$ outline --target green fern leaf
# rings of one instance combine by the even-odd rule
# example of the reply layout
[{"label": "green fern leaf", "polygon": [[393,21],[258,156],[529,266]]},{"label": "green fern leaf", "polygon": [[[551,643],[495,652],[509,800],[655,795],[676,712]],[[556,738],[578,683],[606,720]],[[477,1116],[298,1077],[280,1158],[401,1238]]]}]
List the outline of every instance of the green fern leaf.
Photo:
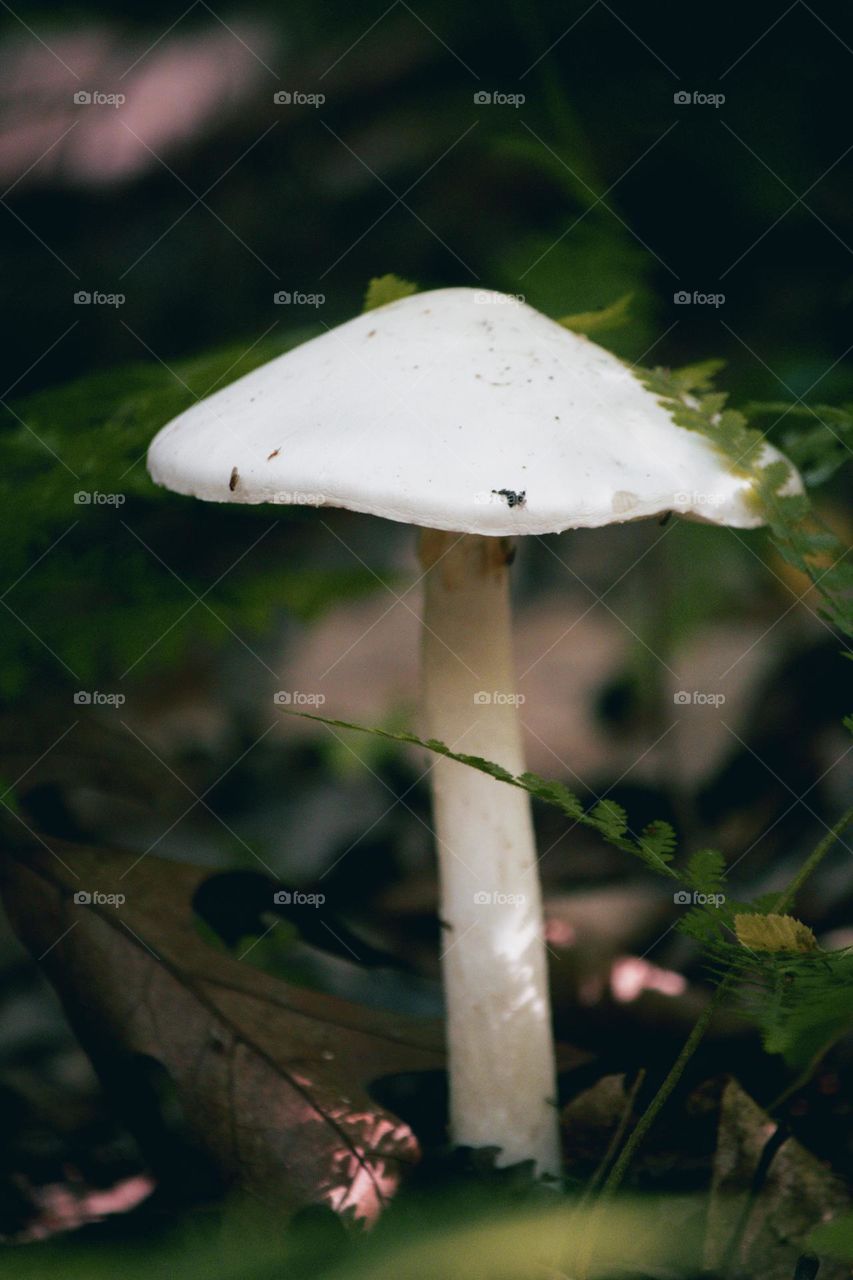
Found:
[{"label": "green fern leaf", "polygon": [[612,329],[624,325],[630,319],[630,305],[634,294],[629,292],[623,295],[607,306],[601,309],[563,316],[557,321],[561,326],[574,332],[586,335]]},{"label": "green fern leaf", "polygon": [[366,291],[363,308],[363,312],[368,312],[414,294],[418,291],[418,285],[391,274],[387,274],[380,277],[371,278]]}]

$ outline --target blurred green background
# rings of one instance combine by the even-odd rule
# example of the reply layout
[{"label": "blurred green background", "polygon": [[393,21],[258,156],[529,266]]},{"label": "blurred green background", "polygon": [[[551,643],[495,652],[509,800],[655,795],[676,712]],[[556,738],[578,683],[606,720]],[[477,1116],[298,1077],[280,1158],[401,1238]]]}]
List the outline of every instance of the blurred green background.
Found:
[{"label": "blurred green background", "polygon": [[[850,369],[835,364],[849,344],[851,295],[850,143],[847,92],[853,39],[845,6],[699,5],[688,12],[667,3],[624,12],[605,3],[469,6],[435,3],[356,6],[331,4],[254,5],[219,11],[203,5],[19,7],[4,22],[9,71],[3,91],[3,166],[8,185],[2,280],[4,310],[15,319],[3,353],[20,392],[153,353],[167,361],[304,321],[334,324],[357,310],[366,280],[391,269],[428,287],[477,283],[521,293],[548,312],[585,311],[633,290],[636,320],[617,345],[634,359],[657,340],[656,357],[674,364],[710,350],[730,360],[732,386],[763,397],[805,393],[819,377],[824,400],[850,394]],[[326,294],[320,315],[283,313],[271,300],[278,289]],[[82,287],[127,295],[119,314],[75,308],[72,293]],[[726,294],[723,309],[673,306],[677,289]],[[126,94],[122,108],[74,105],[78,90]],[[280,90],[325,95],[323,106],[273,103]],[[476,104],[482,92],[525,96],[522,106]],[[683,92],[726,96],[723,105],[674,103]]]}]

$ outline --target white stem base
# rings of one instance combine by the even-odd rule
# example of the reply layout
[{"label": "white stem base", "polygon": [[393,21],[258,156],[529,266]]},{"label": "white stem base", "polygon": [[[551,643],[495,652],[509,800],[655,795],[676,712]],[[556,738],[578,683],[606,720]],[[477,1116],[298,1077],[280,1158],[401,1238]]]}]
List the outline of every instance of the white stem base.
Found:
[{"label": "white stem base", "polygon": [[[529,795],[456,762],[438,758],[430,772],[440,872],[444,986],[447,1006],[451,1136],[456,1145],[501,1147],[500,1165],[534,1158],[539,1173],[559,1174],[560,1164],[555,1069],[539,881]],[[501,539],[424,530],[420,554],[426,573],[423,654],[424,700],[427,734],[445,741],[452,749],[492,760],[519,774],[524,766],[511,652],[511,624],[507,572],[508,544]]]}]

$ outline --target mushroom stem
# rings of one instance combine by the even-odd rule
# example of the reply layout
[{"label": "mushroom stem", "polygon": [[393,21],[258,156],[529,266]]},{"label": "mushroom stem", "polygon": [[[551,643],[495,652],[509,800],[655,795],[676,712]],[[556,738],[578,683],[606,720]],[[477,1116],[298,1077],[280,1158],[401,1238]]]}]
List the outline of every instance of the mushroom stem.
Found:
[{"label": "mushroom stem", "polygon": [[[451,1136],[456,1145],[501,1147],[500,1165],[533,1158],[540,1173],[560,1172],[554,1055],[538,869],[529,794],[456,762],[439,758],[430,773],[441,885],[442,959],[447,1015]],[[454,749],[493,760],[517,774],[525,770],[513,671],[508,576],[509,545],[506,539],[423,530],[420,559],[426,572],[423,629],[423,695],[427,732]]]}]

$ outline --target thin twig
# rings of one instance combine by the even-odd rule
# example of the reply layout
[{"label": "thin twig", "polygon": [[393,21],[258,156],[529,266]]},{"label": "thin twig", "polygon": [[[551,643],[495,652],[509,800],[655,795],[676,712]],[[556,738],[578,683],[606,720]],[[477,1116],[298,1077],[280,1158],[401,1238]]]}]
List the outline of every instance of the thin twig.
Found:
[{"label": "thin twig", "polygon": [[811,875],[853,819],[853,806],[847,810],[833,827],[829,830],[803,865],[789,886],[780,896],[775,905],[775,912],[784,913],[792,906],[797,895],[805,882]]},{"label": "thin twig", "polygon": [[640,1068],[634,1082],[627,1094],[624,1108],[615,1131],[601,1160],[584,1191],[579,1207],[583,1207],[588,1199],[601,1183],[621,1144],[632,1115],[637,1096],[644,1083],[647,1074],[645,1068]]}]

